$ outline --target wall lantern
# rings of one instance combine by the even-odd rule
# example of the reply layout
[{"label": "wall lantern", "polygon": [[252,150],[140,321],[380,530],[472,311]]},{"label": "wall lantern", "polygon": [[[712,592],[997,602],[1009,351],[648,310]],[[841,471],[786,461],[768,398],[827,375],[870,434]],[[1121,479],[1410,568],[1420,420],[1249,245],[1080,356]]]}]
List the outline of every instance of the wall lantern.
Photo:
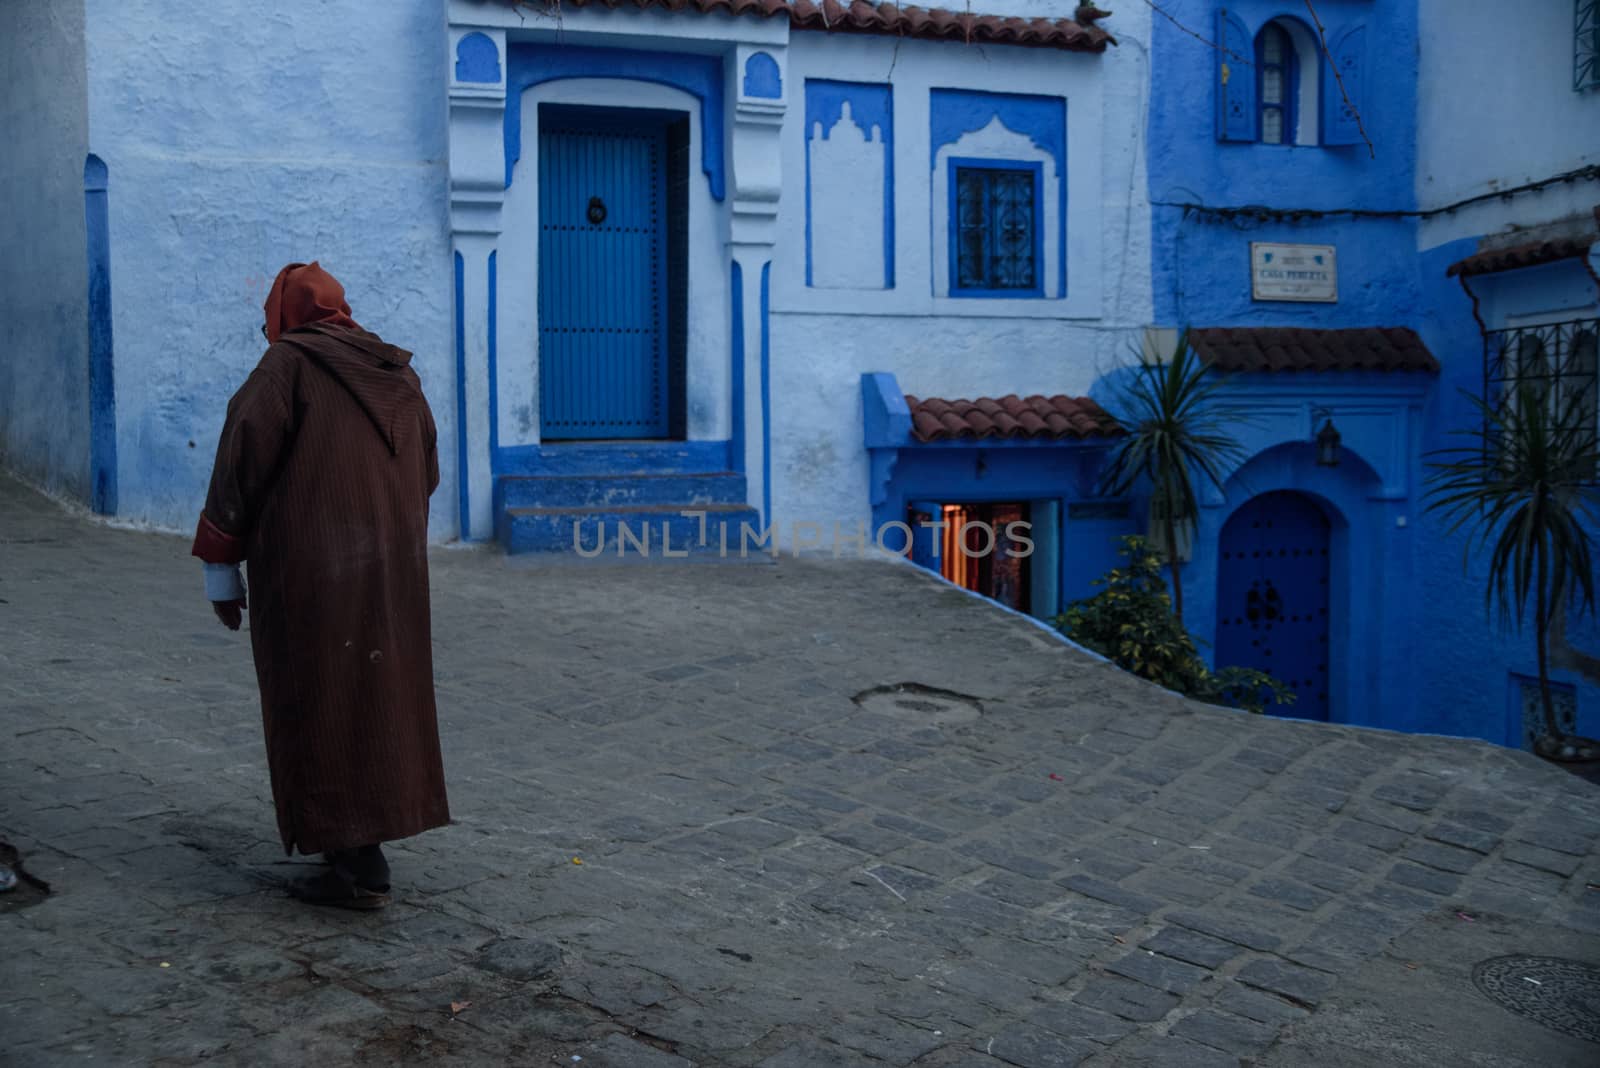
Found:
[{"label": "wall lantern", "polygon": [[1323,417],[1324,422],[1314,439],[1317,450],[1317,458],[1316,462],[1318,466],[1335,467],[1339,465],[1340,459],[1342,436],[1331,421],[1331,413],[1324,410],[1319,410],[1313,414],[1313,424],[1318,416]]}]

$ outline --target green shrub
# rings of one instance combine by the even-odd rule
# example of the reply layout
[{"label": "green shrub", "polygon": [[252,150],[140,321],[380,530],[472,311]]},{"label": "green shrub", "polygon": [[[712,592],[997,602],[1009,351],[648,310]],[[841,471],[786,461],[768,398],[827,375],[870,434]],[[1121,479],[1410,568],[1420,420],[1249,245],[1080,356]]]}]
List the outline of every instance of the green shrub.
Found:
[{"label": "green shrub", "polygon": [[1262,671],[1235,666],[1212,672],[1200,656],[1193,639],[1176,616],[1161,571],[1162,559],[1141,536],[1119,538],[1125,563],[1094,583],[1103,589],[1089,598],[1073,602],[1050,622],[1073,640],[1107,657],[1122,668],[1176,692],[1204,701],[1260,713],[1272,702],[1291,704],[1296,697],[1286,685]]}]

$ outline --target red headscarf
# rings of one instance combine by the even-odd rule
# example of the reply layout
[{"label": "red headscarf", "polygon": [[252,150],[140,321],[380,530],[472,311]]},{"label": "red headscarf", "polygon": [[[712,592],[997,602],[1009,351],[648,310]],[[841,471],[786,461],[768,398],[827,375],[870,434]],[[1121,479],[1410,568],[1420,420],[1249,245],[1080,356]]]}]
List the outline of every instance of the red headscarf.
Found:
[{"label": "red headscarf", "polygon": [[312,323],[322,323],[360,330],[359,324],[353,320],[340,283],[315,261],[308,264],[290,263],[277,274],[265,303],[265,324],[269,342],[276,342],[282,333]]}]

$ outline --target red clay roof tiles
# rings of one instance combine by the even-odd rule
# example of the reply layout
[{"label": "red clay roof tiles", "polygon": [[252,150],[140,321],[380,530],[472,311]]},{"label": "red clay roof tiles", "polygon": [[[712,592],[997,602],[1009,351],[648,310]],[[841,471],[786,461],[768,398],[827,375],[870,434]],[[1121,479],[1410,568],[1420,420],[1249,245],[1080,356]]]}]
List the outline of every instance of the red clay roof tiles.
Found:
[{"label": "red clay roof tiles", "polygon": [[1595,239],[1591,236],[1582,238],[1566,238],[1525,244],[1507,248],[1480,252],[1451,264],[1446,271],[1448,276],[1472,276],[1532,266],[1585,255]]},{"label": "red clay roof tiles", "polygon": [[[1020,18],[883,3],[798,0],[558,0],[561,8],[593,7],[651,9],[787,18],[793,29],[850,34],[872,34],[975,43],[1007,44],[1085,52],[1103,52],[1116,39],[1094,23],[1110,14],[1091,5],[1079,5],[1075,19]],[[546,7],[558,6],[547,0]]]},{"label": "red clay roof tiles", "polygon": [[1111,416],[1091,399],[1059,395],[1047,397],[1041,395],[949,400],[907,395],[905,399],[911,411],[914,437],[923,442],[969,438],[1026,438],[1077,439],[1120,436],[1124,432]]},{"label": "red clay roof tiles", "polygon": [[1191,329],[1188,336],[1195,352],[1211,366],[1224,371],[1319,371],[1352,370],[1414,371],[1438,373],[1438,363],[1415,332],[1407,328],[1316,329],[1263,327]]}]

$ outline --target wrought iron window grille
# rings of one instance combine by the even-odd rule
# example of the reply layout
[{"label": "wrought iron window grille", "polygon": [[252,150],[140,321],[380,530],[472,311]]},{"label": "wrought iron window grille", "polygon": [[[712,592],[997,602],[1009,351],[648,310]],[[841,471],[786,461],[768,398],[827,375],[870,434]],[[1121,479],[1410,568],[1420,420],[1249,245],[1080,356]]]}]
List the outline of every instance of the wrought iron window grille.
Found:
[{"label": "wrought iron window grille", "polygon": [[[1591,450],[1600,434],[1600,319],[1587,318],[1484,332],[1484,397],[1493,410],[1501,416],[1511,416],[1525,385],[1530,398],[1541,405],[1555,431],[1583,433]],[[1485,421],[1485,443],[1491,443],[1494,428]],[[1590,481],[1600,481],[1600,469],[1590,473]]]},{"label": "wrought iron window grille", "polygon": [[953,239],[956,243],[954,291],[1035,291],[1039,289],[1037,190],[1037,174],[1033,168],[957,166],[955,172]]},{"label": "wrought iron window grille", "polygon": [[1575,0],[1574,37],[1574,91],[1600,88],[1600,0]]}]

